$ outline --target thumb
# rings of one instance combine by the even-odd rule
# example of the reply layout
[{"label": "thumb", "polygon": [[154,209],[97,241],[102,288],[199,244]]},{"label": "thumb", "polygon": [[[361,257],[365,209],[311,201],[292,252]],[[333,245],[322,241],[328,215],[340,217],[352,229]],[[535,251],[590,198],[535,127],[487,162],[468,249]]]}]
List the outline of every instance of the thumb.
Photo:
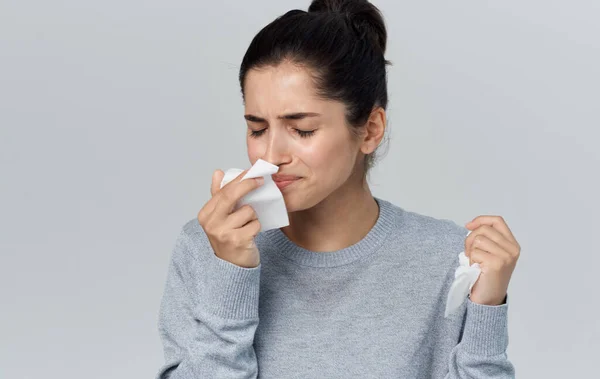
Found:
[{"label": "thumb", "polygon": [[211,188],[211,195],[214,196],[220,189],[220,184],[223,179],[224,175],[223,171],[219,169],[218,169],[213,172]]}]

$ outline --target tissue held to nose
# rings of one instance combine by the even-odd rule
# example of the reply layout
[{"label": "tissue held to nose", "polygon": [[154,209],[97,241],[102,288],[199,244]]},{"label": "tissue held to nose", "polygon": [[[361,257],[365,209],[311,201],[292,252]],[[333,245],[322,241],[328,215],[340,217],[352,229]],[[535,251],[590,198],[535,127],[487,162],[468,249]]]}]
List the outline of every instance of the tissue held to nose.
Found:
[{"label": "tissue held to nose", "polygon": [[[287,180],[278,181],[279,186],[274,182],[271,176],[277,173],[279,167],[259,158],[242,179],[242,181],[246,179],[258,177],[263,177],[265,181],[263,185],[244,196],[236,205],[236,209],[246,204],[251,206],[255,211],[261,226],[260,232],[272,229],[288,226],[289,222],[288,215],[284,200],[280,188],[284,188],[294,182]],[[240,174],[244,170],[233,168],[227,171],[221,183],[221,188]],[[292,178],[279,177],[282,179],[290,179]]]},{"label": "tissue held to nose", "polygon": [[260,255],[253,238],[259,233],[261,226],[254,209],[250,206],[234,207],[240,199],[263,184],[265,180],[236,180],[224,187],[219,185],[222,180],[219,175],[220,169],[213,174],[211,189],[212,198],[202,207],[198,214],[198,222],[206,234],[215,255],[220,258],[238,266],[248,268],[257,267],[260,263]]}]

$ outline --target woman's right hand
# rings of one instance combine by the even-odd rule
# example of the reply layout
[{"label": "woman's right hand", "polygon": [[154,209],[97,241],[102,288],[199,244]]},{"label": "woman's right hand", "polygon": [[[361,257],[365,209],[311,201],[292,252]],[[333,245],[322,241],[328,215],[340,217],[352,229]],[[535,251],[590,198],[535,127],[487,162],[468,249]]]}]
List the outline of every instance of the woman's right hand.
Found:
[{"label": "woman's right hand", "polygon": [[207,235],[216,256],[241,267],[250,268],[258,267],[260,260],[259,252],[253,239],[260,231],[260,223],[254,210],[250,205],[245,205],[232,212],[235,205],[242,197],[263,184],[264,178],[260,177],[251,179],[241,180],[248,170],[245,170],[234,179],[220,189],[220,184],[224,175],[223,171],[217,170],[213,173],[211,189],[212,198],[205,204],[198,214],[198,220]]}]

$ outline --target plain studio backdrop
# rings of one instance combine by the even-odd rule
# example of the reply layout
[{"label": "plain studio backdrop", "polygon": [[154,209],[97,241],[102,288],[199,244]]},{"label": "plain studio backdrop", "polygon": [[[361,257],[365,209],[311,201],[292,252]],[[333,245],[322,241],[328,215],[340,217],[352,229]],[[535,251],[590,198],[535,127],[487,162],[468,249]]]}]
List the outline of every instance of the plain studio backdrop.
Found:
[{"label": "plain studio backdrop", "polygon": [[[310,1],[202,1],[178,0],[34,1],[0,0],[0,307],[0,378],[150,378],[164,362],[157,330],[157,315],[172,249],[183,223],[194,218],[210,196],[211,174],[216,168],[249,167],[245,143],[246,127],[237,76],[240,62],[253,36],[271,20],[293,8],[307,9]],[[387,1],[373,1],[385,15],[389,34],[389,143],[388,152],[371,174],[372,193],[406,209],[463,224],[481,213],[503,215],[523,249],[509,288],[509,355],[520,378],[588,378],[596,372],[600,353],[599,255],[600,133],[600,3],[596,1],[521,0],[517,1]]]}]

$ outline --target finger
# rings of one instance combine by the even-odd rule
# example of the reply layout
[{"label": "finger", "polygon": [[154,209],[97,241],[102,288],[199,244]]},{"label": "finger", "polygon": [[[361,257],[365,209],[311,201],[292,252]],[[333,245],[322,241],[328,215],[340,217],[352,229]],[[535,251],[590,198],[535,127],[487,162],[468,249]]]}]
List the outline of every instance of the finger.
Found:
[{"label": "finger", "polygon": [[230,214],[227,218],[226,224],[228,229],[234,229],[241,228],[249,222],[258,218],[256,213],[254,209],[250,205],[246,204],[239,209]]},{"label": "finger", "polygon": [[488,225],[499,231],[507,239],[512,242],[516,242],[516,240],[510,229],[503,218],[501,216],[489,215],[482,215],[477,217],[470,222],[465,225],[468,229],[472,230],[482,225]]},{"label": "finger", "polygon": [[213,172],[211,186],[211,198],[203,207],[199,212],[198,217],[200,218],[207,218],[214,210],[218,201],[215,195],[219,192],[220,188],[220,184],[224,176],[223,170],[218,169]]},{"label": "finger", "polygon": [[[226,195],[236,201],[240,199],[251,191],[257,188],[264,183],[264,177],[258,177],[256,178],[250,178],[243,180],[240,178],[236,179],[234,183],[225,190],[225,186],[223,189]],[[243,172],[239,177],[242,177]]]},{"label": "finger", "polygon": [[494,261],[499,260],[500,258],[486,251],[482,250],[478,248],[474,248],[471,252],[469,258],[469,265],[476,263],[480,264],[480,266],[484,267],[488,267],[494,263]]},{"label": "finger", "polygon": [[229,191],[231,187],[235,186],[235,184],[240,182],[245,174],[250,170],[248,169],[246,169],[238,174],[236,177],[231,180],[226,184],[219,190],[225,191]]},{"label": "finger", "polygon": [[224,175],[223,171],[219,169],[218,169],[213,172],[211,188],[211,195],[214,196],[220,189],[220,184],[223,179]]},{"label": "finger", "polygon": [[[221,188],[220,184],[222,181],[225,174],[221,177],[217,171],[213,172],[213,177],[211,187],[211,192],[213,196],[205,206],[206,209],[204,211],[211,215],[217,208],[217,204],[222,200],[223,195],[219,194],[232,186],[237,182],[239,182],[248,170],[245,170],[241,172],[234,178],[229,181]],[[222,217],[226,216],[231,210],[230,208],[226,213],[221,212]],[[229,207],[229,202],[225,202],[225,208]]]},{"label": "finger", "polygon": [[494,241],[488,238],[484,235],[478,235],[473,241],[473,243],[469,252],[465,252],[465,255],[469,256],[471,251],[474,249],[482,250],[499,257],[508,258],[512,255]]},{"label": "finger", "polygon": [[215,215],[212,215],[215,210],[220,199],[220,196],[217,196],[218,193],[230,184],[237,179],[239,181],[243,175],[247,170],[242,172],[235,178],[229,182],[221,188],[220,185],[225,175],[223,171],[218,169],[213,172],[211,186],[211,193],[212,197],[203,207],[198,214],[198,219],[205,219]]},{"label": "finger", "polygon": [[244,180],[237,179],[229,183],[221,189],[218,194],[219,200],[214,211],[217,212],[223,217],[230,214],[239,200],[244,196],[264,183],[264,177],[259,177],[257,178],[252,178]]},{"label": "finger", "polygon": [[260,231],[261,227],[260,221],[258,219],[254,219],[242,227],[238,229],[239,231],[245,235],[252,236],[253,238],[257,236]]},{"label": "finger", "polygon": [[478,237],[482,236],[486,237],[491,240],[503,249],[509,253],[515,249],[515,245],[504,237],[504,235],[497,230],[488,225],[482,225],[477,228],[465,238],[465,252],[470,250],[474,245],[474,243]]}]

